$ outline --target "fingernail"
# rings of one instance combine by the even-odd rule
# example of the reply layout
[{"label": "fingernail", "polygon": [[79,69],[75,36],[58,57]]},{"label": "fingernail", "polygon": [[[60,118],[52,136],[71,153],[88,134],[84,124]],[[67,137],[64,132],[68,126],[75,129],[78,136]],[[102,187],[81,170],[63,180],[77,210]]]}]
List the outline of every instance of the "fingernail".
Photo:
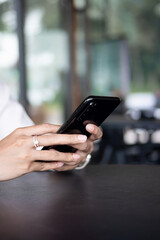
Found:
[{"label": "fingernail", "polygon": [[73,158],[76,160],[78,160],[80,157],[81,156],[77,154],[73,154]]},{"label": "fingernail", "polygon": [[87,128],[89,131],[93,131],[94,130],[94,126],[90,124],[88,126],[87,124]]},{"label": "fingernail", "polygon": [[83,135],[79,135],[78,138],[81,142],[85,142],[87,140],[87,136]]},{"label": "fingernail", "polygon": [[64,164],[65,163],[59,162],[57,163],[57,167],[62,167]]}]

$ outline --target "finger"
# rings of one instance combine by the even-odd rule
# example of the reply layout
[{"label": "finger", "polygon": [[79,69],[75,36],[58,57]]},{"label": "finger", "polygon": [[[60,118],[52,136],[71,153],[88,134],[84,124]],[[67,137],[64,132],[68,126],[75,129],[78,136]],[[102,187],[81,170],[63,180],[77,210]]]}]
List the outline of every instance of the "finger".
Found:
[{"label": "finger", "polygon": [[[43,146],[58,145],[70,145],[74,144],[81,143],[85,142],[87,139],[88,138],[84,135],[70,134],[53,134],[49,135],[43,135],[37,136],[38,142],[39,142],[39,146]],[[33,145],[33,138],[31,141],[32,147]]]},{"label": "finger", "polygon": [[75,156],[74,161],[63,161],[64,164],[70,166],[78,165],[84,162],[85,162],[86,156],[87,158],[88,153],[87,153],[80,151],[76,151],[75,155],[76,153],[76,158]]},{"label": "finger", "polygon": [[80,164],[71,165],[73,166],[64,164],[63,166],[56,169],[56,171],[60,172],[63,171],[68,171],[73,170]]},{"label": "finger", "polygon": [[59,125],[47,124],[42,124],[40,125],[36,125],[28,127],[20,128],[17,130],[20,131],[18,132],[23,131],[23,133],[30,136],[33,135],[38,135],[50,133],[56,133],[60,127]]},{"label": "finger", "polygon": [[101,129],[99,129],[101,128],[93,124],[87,124],[86,129],[87,131],[91,133],[91,135],[89,139],[93,141],[96,140],[97,140],[101,138],[103,134]]},{"label": "finger", "polygon": [[54,150],[45,150],[41,151],[34,151],[33,155],[33,159],[34,161],[38,160],[45,161],[54,161],[67,162],[65,163],[69,162],[73,162],[76,163],[80,157],[79,154],[75,153],[65,153]]},{"label": "finger", "polygon": [[75,160],[77,161],[71,162],[65,162],[64,161],[65,165],[73,166],[79,164],[77,165],[82,164],[86,161],[87,155],[90,153],[86,153],[81,151],[77,151],[76,154],[78,154],[80,156],[79,159]]},{"label": "finger", "polygon": [[79,164],[81,164],[85,162],[88,154],[90,153],[86,153],[81,151],[77,151],[76,154],[77,154],[81,157],[80,158]]},{"label": "finger", "polygon": [[46,162],[48,163],[44,162],[33,162],[30,170],[32,171],[30,172],[37,171],[45,171],[53,169],[53,170],[56,169],[57,169],[63,166],[65,164],[61,162],[48,162],[50,163]]},{"label": "finger", "polygon": [[82,151],[88,153],[92,152],[93,148],[93,142],[89,139],[88,138],[87,142],[79,144],[77,144],[71,146],[80,151]]}]

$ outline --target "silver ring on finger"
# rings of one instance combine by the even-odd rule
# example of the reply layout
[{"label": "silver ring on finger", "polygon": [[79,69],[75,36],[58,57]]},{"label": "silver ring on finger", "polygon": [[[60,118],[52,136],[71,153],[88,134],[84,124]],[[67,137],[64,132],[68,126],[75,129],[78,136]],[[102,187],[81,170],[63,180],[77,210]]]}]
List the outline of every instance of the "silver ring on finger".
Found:
[{"label": "silver ring on finger", "polygon": [[39,146],[39,142],[36,134],[35,136],[34,134],[33,139],[33,143],[36,150],[37,150],[37,148],[41,147]]}]

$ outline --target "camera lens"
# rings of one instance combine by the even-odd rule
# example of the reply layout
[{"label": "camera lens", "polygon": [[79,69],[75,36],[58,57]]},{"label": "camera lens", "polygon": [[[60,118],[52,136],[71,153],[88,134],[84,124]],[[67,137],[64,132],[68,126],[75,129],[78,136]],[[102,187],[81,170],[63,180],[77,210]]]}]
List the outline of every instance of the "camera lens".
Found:
[{"label": "camera lens", "polygon": [[84,118],[80,117],[76,120],[80,121]]},{"label": "camera lens", "polygon": [[91,102],[90,105],[91,107],[95,107],[96,105],[96,103],[95,102]]}]

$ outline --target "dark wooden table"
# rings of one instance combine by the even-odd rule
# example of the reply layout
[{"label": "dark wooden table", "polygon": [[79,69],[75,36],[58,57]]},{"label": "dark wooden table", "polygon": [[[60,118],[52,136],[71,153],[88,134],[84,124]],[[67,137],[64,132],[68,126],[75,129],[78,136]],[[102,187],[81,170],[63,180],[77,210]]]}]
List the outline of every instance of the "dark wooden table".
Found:
[{"label": "dark wooden table", "polygon": [[104,239],[109,240],[139,240],[147,239],[151,240],[160,239],[160,166],[142,165],[137,166],[133,165],[91,165],[84,170],[66,174],[48,172],[42,173],[32,173],[14,180],[0,183],[0,240],[24,240],[29,239],[42,240],[81,240],[100,240]]}]

